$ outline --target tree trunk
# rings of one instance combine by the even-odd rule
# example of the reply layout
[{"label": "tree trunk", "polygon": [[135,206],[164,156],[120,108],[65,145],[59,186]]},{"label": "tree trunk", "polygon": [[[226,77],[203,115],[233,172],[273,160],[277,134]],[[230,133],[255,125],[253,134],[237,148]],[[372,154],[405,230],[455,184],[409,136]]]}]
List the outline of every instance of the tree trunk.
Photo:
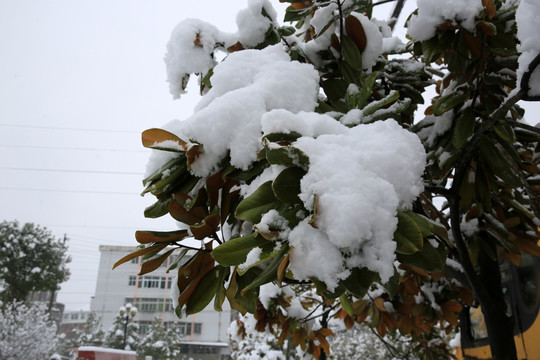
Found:
[{"label": "tree trunk", "polygon": [[506,315],[507,306],[502,289],[500,269],[498,261],[491,260],[484,251],[480,251],[478,262],[479,268],[479,278],[484,287],[483,296],[479,296],[482,310],[485,320],[492,356],[494,360],[508,360],[517,359],[517,356],[513,333],[514,325],[511,317]]}]

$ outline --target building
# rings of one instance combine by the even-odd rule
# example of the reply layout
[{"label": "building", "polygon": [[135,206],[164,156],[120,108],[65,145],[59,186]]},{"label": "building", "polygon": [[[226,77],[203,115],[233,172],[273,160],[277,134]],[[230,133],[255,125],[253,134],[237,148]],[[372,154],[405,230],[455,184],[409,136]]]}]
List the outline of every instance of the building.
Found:
[{"label": "building", "polygon": [[84,331],[85,326],[88,318],[91,313],[90,311],[85,311],[82,310],[78,311],[68,311],[64,312],[61,323],[59,328],[59,332],[66,334],[66,339],[73,339],[76,335],[75,330],[79,330]]},{"label": "building", "polygon": [[114,264],[124,256],[137,250],[135,247],[117,246],[102,246],[100,248],[100,261],[96,289],[91,306],[91,311],[101,318],[104,332],[110,328],[121,307],[128,303],[137,307],[137,313],[133,320],[138,323],[141,334],[147,333],[155,317],[160,318],[164,325],[177,327],[184,336],[185,340],[182,344],[182,352],[193,359],[228,359],[230,351],[228,344],[229,340],[227,330],[231,321],[231,310],[227,303],[223,304],[224,311],[220,312],[215,311],[212,304],[200,313],[179,319],[174,312],[171,296],[171,289],[174,283],[175,271],[167,272],[168,262],[151,273],[140,276],[138,274],[141,263],[141,258],[136,258],[113,269]]}]

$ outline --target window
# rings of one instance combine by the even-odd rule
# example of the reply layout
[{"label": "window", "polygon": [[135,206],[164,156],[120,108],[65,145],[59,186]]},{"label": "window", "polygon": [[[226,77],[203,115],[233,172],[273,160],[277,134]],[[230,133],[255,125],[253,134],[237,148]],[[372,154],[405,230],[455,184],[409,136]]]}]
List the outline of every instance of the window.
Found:
[{"label": "window", "polygon": [[131,260],[132,265],[133,264],[138,264],[138,259],[140,258],[137,257]]},{"label": "window", "polygon": [[163,298],[139,298],[135,299],[131,298],[126,298],[125,302],[134,304],[140,312],[160,312],[164,311],[168,312],[172,312],[172,300],[168,298],[164,300]]},{"label": "window", "polygon": [[142,334],[148,334],[150,331],[152,325],[152,321],[139,321],[135,322],[139,325],[139,333]]},{"label": "window", "polygon": [[71,315],[71,320],[77,320],[78,318],[78,314],[76,313],[72,314]]},{"label": "window", "polygon": [[192,333],[192,324],[193,326],[193,334],[201,334],[202,326],[202,324],[200,323],[182,322],[178,322],[176,326],[178,330],[181,335],[191,335]]},{"label": "window", "polygon": [[[139,276],[138,287],[141,288],[157,288],[166,289],[164,288],[170,289],[172,285],[172,277],[156,276]],[[130,275],[128,281],[128,286],[135,286],[137,283],[137,276]]]}]

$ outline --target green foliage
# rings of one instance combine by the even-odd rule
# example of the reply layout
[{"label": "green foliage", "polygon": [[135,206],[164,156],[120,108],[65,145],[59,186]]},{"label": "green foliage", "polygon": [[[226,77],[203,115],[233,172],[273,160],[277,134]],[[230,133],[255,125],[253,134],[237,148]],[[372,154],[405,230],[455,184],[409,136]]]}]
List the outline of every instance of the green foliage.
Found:
[{"label": "green foliage", "polygon": [[46,229],[28,222],[21,227],[17,221],[9,222],[4,220],[0,225],[0,283],[4,284],[0,291],[0,299],[9,302],[14,300],[26,301],[31,293],[42,291],[58,291],[61,284],[69,278],[69,272],[67,265],[72,259],[66,255],[67,249],[67,239],[57,239]]},{"label": "green foliage", "polygon": [[[369,41],[364,26],[355,13],[371,15],[372,1],[333,2],[287,0],[285,20],[295,26],[280,27],[273,23],[267,29],[264,41],[253,48],[260,49],[282,41],[293,60],[314,65],[319,74],[320,95],[316,111],[341,121],[353,110],[357,116],[345,124],[350,127],[391,119],[417,135],[424,145],[428,159],[423,179],[426,189],[408,210],[396,211],[397,228],[394,234],[396,262],[393,276],[383,284],[378,274],[361,266],[349,266],[347,279],[337,279],[337,285],[331,292],[320,279],[312,278],[305,285],[324,299],[319,306],[337,309],[331,316],[342,319],[349,329],[356,323],[368,323],[381,337],[389,333],[410,336],[418,344],[425,344],[437,323],[449,334],[458,324],[457,313],[472,303],[471,288],[482,303],[488,301],[485,286],[478,280],[479,254],[486,253],[495,261],[505,258],[517,265],[523,252],[539,256],[537,219],[540,215],[538,200],[540,189],[534,177],[539,174],[537,152],[540,130],[522,123],[523,111],[516,103],[524,95],[518,91],[509,96],[516,85],[517,45],[514,7],[503,7],[501,1],[482,1],[485,9],[475,16],[476,31],[472,32],[450,19],[438,25],[432,38],[422,41],[411,41],[402,47],[381,55],[370,69],[361,61]],[[330,312],[319,314],[322,333],[312,331],[308,321],[293,320],[282,313],[261,307],[259,288],[266,284],[288,285],[297,283],[289,269],[291,249],[287,233],[306,218],[315,229],[320,210],[316,194],[312,205],[300,200],[302,180],[310,168],[310,158],[294,144],[301,134],[295,132],[265,134],[256,162],[246,169],[235,168],[226,157],[211,176],[201,178],[191,171],[191,166],[205,150],[203,145],[194,142],[189,144],[169,132],[152,129],[143,133],[143,146],[173,153],[173,157],[143,181],[144,192],[157,196],[157,202],[144,212],[147,217],[169,215],[188,226],[189,230],[162,233],[138,232],[137,241],[143,245],[140,250],[118,261],[118,265],[136,256],[145,255],[145,272],[158,266],[171,254],[166,246],[185,247],[182,241],[190,235],[204,243],[199,252],[178,266],[180,293],[177,312],[196,313],[213,301],[218,311],[226,297],[234,310],[256,314],[257,328],[262,331],[273,325],[281,329],[280,344],[290,335],[294,344],[316,356],[328,351],[326,326]],[[327,19],[328,23],[315,29],[310,23],[316,13],[334,5],[338,7]],[[326,35],[331,41],[315,53],[308,53],[299,44],[317,40]],[[425,111],[425,118],[419,120],[416,110],[427,99],[426,87],[435,85],[436,94]],[[447,264],[453,261],[461,263],[469,281],[457,282]],[[284,166],[278,176],[259,182],[253,181],[272,165]],[[202,77],[201,87],[211,88],[213,71]],[[249,185],[253,191],[244,196],[238,189],[239,185]],[[277,297],[284,309],[290,306],[291,299]],[[245,46],[236,43],[229,51],[241,51]],[[449,206],[439,206],[436,197],[443,197]],[[425,288],[437,288],[437,292],[426,294]],[[266,216],[273,220],[261,224]],[[306,309],[315,304],[302,304]]]}]

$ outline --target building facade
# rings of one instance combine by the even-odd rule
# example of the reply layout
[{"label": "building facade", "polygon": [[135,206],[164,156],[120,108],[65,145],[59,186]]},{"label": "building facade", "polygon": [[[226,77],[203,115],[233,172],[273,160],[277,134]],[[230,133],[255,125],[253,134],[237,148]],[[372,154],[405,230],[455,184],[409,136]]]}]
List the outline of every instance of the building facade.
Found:
[{"label": "building facade", "polygon": [[59,328],[59,332],[65,334],[67,339],[73,339],[76,335],[75,331],[77,330],[84,331],[87,319],[92,312],[86,311],[81,310],[79,311],[65,311],[63,314],[61,323]]},{"label": "building facade", "polygon": [[[137,313],[133,320],[138,323],[141,334],[146,334],[155,318],[159,318],[165,326],[175,326],[184,336],[182,347],[185,354],[194,359],[228,359],[229,349],[228,344],[229,340],[227,330],[231,321],[231,310],[227,303],[223,304],[223,312],[216,312],[213,308],[213,304],[197,314],[178,319],[174,311],[171,295],[171,291],[174,284],[175,271],[167,272],[169,260],[150,274],[138,275],[141,264],[141,258],[136,258],[113,269],[114,264],[124,256],[137,250],[135,247],[117,246],[107,246],[101,245],[100,250],[101,254],[96,289],[91,306],[91,311],[101,318],[104,332],[110,328],[121,307],[129,303],[137,308]],[[205,357],[200,355],[203,348]]]}]

